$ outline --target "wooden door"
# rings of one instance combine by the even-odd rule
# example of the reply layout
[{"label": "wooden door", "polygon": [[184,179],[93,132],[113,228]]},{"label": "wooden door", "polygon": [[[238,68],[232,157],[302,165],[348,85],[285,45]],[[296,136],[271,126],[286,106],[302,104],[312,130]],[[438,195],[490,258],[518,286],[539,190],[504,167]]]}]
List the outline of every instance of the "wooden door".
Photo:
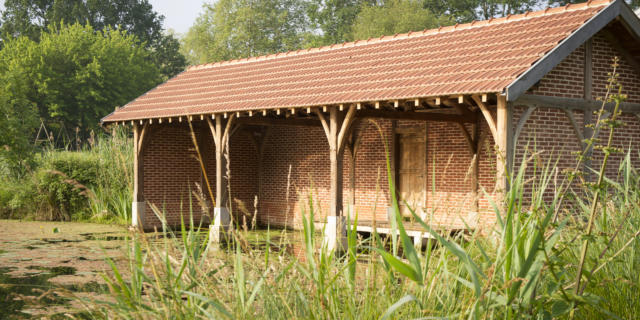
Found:
[{"label": "wooden door", "polygon": [[410,210],[406,207],[405,201],[419,216],[422,208],[426,205],[426,198],[427,178],[426,171],[427,167],[426,162],[426,132],[422,129],[397,130],[397,186],[401,212],[404,217],[412,217]]}]

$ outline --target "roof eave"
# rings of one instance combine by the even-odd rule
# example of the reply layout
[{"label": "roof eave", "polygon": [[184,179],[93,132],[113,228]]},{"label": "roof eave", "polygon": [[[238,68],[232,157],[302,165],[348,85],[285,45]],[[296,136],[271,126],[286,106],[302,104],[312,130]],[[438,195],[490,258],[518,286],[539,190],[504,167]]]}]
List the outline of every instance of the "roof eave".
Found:
[{"label": "roof eave", "polygon": [[562,41],[553,49],[540,59],[506,88],[506,93],[507,101],[515,101],[530,88],[561,62],[571,53],[602,29],[617,17],[621,16],[624,21],[636,36],[640,35],[640,21],[638,18],[623,0],[616,0],[591,18],[569,36]]}]

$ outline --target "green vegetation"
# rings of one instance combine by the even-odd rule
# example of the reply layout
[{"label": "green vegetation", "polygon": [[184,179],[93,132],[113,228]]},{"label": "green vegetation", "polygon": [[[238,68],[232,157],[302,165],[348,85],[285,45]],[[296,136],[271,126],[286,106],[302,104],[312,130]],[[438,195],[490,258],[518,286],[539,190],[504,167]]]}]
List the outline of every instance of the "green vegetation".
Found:
[{"label": "green vegetation", "polygon": [[164,79],[170,78],[183,70],[186,64],[185,58],[179,53],[179,43],[173,34],[164,32],[162,26],[164,17],[155,12],[148,0],[5,0],[4,5],[5,9],[2,13],[0,28],[0,36],[4,42],[20,36],[25,36],[35,41],[39,40],[42,33],[47,33],[50,27],[58,28],[65,24],[78,23],[91,26],[94,30],[113,29],[135,36],[149,50],[151,62],[159,68]]},{"label": "green vegetation", "polygon": [[9,175],[0,177],[0,218],[19,218],[53,220],[89,220],[99,222],[115,222],[125,224],[130,220],[132,185],[132,143],[125,131],[115,131],[112,136],[100,135],[81,151],[73,152],[48,148],[34,158],[29,169],[19,177]]},{"label": "green vegetation", "polygon": [[24,37],[4,42],[4,47],[0,53],[0,74],[9,74],[15,76],[7,82],[7,86],[15,86],[18,90],[5,91],[4,96],[8,103],[27,104],[37,107],[37,116],[49,122],[60,121],[72,128],[79,127],[83,138],[88,137],[89,131],[97,126],[101,117],[113,110],[114,106],[123,105],[158,83],[160,76],[157,69],[149,59],[149,53],[137,44],[137,39],[121,31],[109,30],[96,31],[92,27],[75,24],[62,26],[58,29],[53,27],[41,35],[39,43]]}]

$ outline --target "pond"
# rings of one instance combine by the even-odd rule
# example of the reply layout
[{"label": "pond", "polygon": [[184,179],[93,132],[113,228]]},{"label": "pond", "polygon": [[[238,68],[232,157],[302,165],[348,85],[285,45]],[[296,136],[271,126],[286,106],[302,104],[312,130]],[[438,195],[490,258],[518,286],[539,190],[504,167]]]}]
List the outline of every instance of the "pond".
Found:
[{"label": "pond", "polygon": [[7,220],[0,220],[0,318],[18,319],[39,318],[67,318],[66,314],[82,315],[83,306],[69,297],[79,298],[96,297],[107,289],[100,274],[110,269],[104,258],[109,257],[122,264],[122,248],[127,232],[125,228],[114,226],[83,223],[37,222],[30,222]]},{"label": "pond", "polygon": [[[7,220],[0,220],[0,318],[20,319],[41,318],[66,319],[70,315],[83,318],[85,310],[80,300],[88,298],[109,299],[105,294],[107,288],[102,274],[110,274],[111,269],[105,259],[111,257],[121,271],[127,269],[124,250],[129,233],[125,227],[99,224],[64,222],[43,222]],[[304,260],[304,252],[302,236],[300,232],[277,229],[242,232],[243,250],[263,251],[268,247],[273,251],[285,250],[288,255]],[[161,234],[147,234],[153,238],[160,240]],[[201,236],[206,237],[205,230]]]}]

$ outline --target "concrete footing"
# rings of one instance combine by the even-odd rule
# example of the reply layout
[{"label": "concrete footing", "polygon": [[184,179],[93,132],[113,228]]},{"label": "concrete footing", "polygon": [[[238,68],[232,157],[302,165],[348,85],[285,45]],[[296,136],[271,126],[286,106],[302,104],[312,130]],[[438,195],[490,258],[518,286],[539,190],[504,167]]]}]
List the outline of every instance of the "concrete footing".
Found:
[{"label": "concrete footing", "polygon": [[323,244],[324,248],[326,248],[328,252],[334,251],[339,252],[343,251],[347,249],[347,244],[346,225],[347,221],[345,216],[328,216],[324,231],[323,240]]},{"label": "concrete footing", "polygon": [[210,226],[209,236],[210,242],[218,243],[224,240],[227,233],[231,227],[231,219],[230,214],[228,209],[223,207],[215,207],[214,210],[214,218],[213,222]]},{"label": "concrete footing", "polygon": [[144,230],[145,213],[146,206],[145,202],[132,202],[132,226],[137,228],[141,230]]}]

